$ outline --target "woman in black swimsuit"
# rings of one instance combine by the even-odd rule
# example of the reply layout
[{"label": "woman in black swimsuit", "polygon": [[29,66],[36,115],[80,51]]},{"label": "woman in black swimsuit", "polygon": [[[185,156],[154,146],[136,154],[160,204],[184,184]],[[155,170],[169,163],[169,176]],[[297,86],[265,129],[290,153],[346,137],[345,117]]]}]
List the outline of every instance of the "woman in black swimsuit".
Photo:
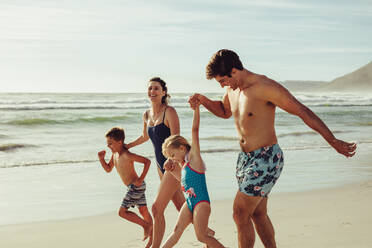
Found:
[{"label": "woman in black swimsuit", "polygon": [[165,139],[171,135],[178,134],[180,133],[179,119],[176,110],[167,104],[167,99],[168,97],[166,83],[161,79],[157,77],[150,79],[148,87],[148,97],[151,103],[151,108],[145,111],[143,115],[143,134],[134,141],[128,144],[127,147],[130,148],[141,144],[145,142],[150,138],[153,144],[158,168],[158,173],[161,180],[157,196],[153,205],[152,206],[152,211],[154,219],[153,232],[153,241],[152,248],[159,248],[164,235],[165,227],[164,211],[170,200],[172,200],[178,211],[179,211],[185,201],[185,199],[181,189],[180,183],[171,173],[164,170],[164,163],[172,162],[166,160],[162,153],[162,144]]}]

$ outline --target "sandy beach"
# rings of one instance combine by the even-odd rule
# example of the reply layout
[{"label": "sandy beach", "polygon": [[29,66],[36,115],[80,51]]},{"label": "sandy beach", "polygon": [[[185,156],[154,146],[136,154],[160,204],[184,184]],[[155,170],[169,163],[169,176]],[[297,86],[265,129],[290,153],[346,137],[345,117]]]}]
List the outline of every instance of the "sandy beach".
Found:
[{"label": "sandy beach", "polygon": [[[299,193],[282,193],[272,194],[269,203],[269,213],[275,227],[278,247],[367,247],[372,247],[372,236],[369,229],[372,222],[372,214],[370,210],[372,198],[372,180],[367,181],[336,188],[330,188]],[[31,248],[54,247],[144,247],[145,243],[141,241],[142,230],[135,225],[123,220],[114,211],[106,214],[88,217],[58,221],[39,222],[24,224],[0,226],[0,246],[10,248],[27,247]],[[212,201],[212,211],[210,225],[216,232],[216,237],[227,247],[237,247],[237,240],[236,229],[232,219],[232,200]],[[189,226],[176,247],[202,247],[201,243],[196,240],[192,226]],[[174,207],[169,205],[166,212],[166,219],[167,223],[166,236],[171,232],[178,214]],[[257,236],[255,247],[264,247]]]}]

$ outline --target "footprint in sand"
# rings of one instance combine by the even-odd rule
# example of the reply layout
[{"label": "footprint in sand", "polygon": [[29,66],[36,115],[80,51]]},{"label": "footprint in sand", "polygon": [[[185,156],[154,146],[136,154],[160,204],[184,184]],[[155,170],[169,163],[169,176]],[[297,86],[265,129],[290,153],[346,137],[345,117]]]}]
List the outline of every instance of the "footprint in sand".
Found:
[{"label": "footprint in sand", "polygon": [[138,245],[142,243],[142,240],[138,239],[136,239],[125,243],[126,244],[121,245],[122,248],[136,248],[141,247],[143,246]]},{"label": "footprint in sand", "polygon": [[352,225],[350,222],[342,222],[341,225],[345,227],[348,227]]}]

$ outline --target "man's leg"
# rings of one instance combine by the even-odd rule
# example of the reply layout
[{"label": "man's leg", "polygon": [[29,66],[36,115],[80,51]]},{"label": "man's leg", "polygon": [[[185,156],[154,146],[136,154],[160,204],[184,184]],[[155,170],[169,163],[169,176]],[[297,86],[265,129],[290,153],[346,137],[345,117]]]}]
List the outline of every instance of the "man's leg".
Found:
[{"label": "man's leg", "polygon": [[274,229],[270,219],[268,215],[267,214],[267,204],[268,198],[263,198],[254,211],[253,214],[252,218],[255,225],[256,230],[261,240],[266,248],[276,248],[275,235]]},{"label": "man's leg", "polygon": [[237,227],[238,233],[238,244],[239,248],[251,248],[254,246],[255,238],[255,234],[253,225],[252,218],[254,211],[260,202],[264,198],[258,197],[250,196],[238,191],[235,198],[233,208],[233,217]]}]

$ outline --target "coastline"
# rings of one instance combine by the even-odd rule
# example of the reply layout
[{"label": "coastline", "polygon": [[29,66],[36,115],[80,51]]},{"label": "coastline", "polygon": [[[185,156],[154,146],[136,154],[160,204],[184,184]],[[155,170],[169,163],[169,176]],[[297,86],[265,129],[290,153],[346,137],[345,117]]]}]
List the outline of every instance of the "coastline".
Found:
[{"label": "coastline", "polygon": [[[277,247],[372,247],[372,237],[369,233],[369,228],[372,221],[372,215],[370,208],[372,201],[372,179],[337,187],[290,193],[274,193],[270,196],[268,211],[276,232]],[[64,220],[36,222],[24,224],[17,224],[0,226],[0,246],[9,248],[16,247],[66,247],[142,247],[146,244],[142,241],[142,230],[136,225],[123,220],[114,211],[106,214]],[[236,228],[232,218],[232,199],[212,201],[212,213],[210,219],[210,227],[216,231],[216,237],[227,247],[237,247],[237,239]],[[202,246],[195,238],[193,227],[188,226],[176,247],[185,247]],[[178,213],[170,203],[166,211],[166,225],[165,238],[169,235],[174,226]],[[255,247],[264,247],[257,236]]]}]

